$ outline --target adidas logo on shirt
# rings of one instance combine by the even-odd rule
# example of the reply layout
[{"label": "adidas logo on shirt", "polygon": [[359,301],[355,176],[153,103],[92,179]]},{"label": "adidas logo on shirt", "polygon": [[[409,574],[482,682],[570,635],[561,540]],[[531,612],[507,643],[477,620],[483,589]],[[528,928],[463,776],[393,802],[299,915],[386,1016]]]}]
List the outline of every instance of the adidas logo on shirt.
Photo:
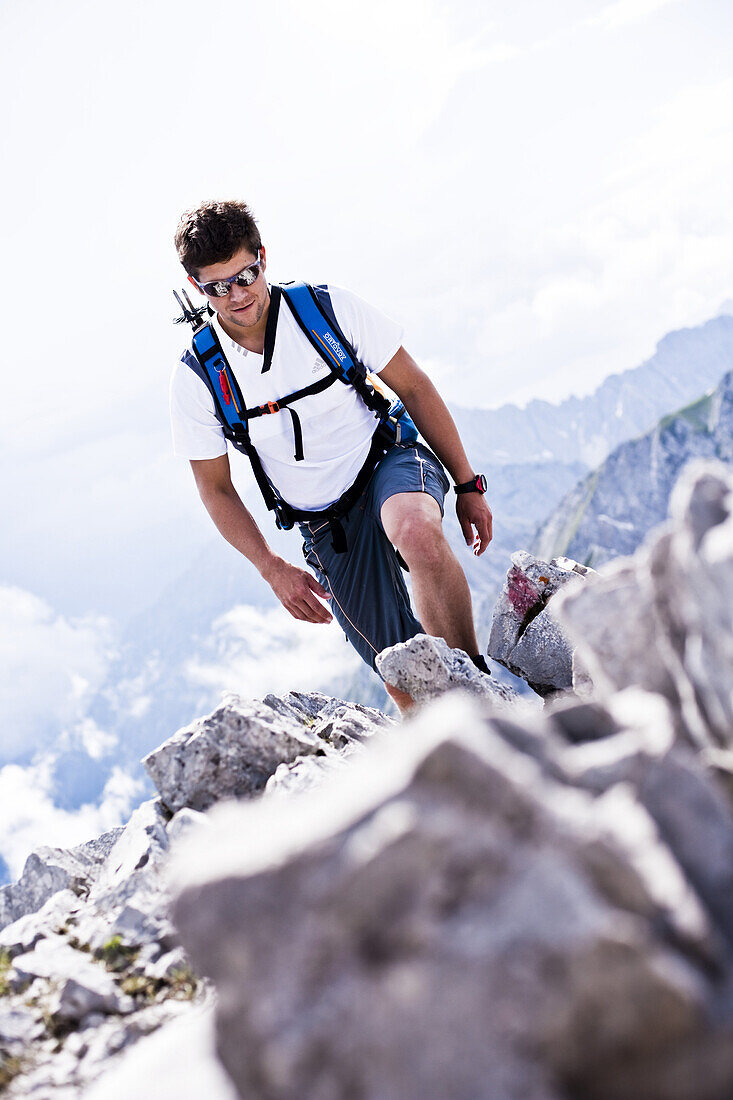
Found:
[{"label": "adidas logo on shirt", "polygon": [[318,373],[325,369],[328,369],[324,361],[320,359],[317,359],[311,373]]}]

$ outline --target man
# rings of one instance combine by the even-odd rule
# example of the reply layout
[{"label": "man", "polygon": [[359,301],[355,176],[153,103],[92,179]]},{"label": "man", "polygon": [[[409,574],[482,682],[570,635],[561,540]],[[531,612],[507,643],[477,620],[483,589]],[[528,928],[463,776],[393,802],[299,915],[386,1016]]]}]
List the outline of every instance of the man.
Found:
[{"label": "man", "polygon": [[[442,531],[443,501],[449,486],[441,461],[447,467],[457,487],[456,509],[466,543],[482,555],[492,538],[492,515],[483,495],[485,481],[469,464],[450,413],[431,382],[402,345],[399,326],[345,289],[327,288],[339,328],[368,371],[399,396],[430,449],[419,443],[392,447],[378,464],[362,494],[341,522],[347,548],[336,547],[322,513],[349,488],[365,461],[376,426],[375,415],[350,385],[329,385],[329,367],[316,353],[287,308],[270,315],[271,294],[266,279],[266,253],[254,218],[242,202],[208,202],[182,215],[175,237],[177,252],[191,282],[207,299],[221,346],[250,410],[259,406],[276,412],[248,421],[249,435],[267,479],[292,508],[322,515],[299,522],[305,557],[316,576],[275,555],[232,485],[225,437],[209,389],[197,372],[190,352],[184,354],[171,381],[171,412],[175,452],[189,458],[200,497],[220,533],[254,565],[292,616],[315,624],[330,622],[333,613],[359,653],[370,666],[381,649],[424,631],[466,651],[480,668],[487,670],[476,639],[470,595],[465,576]],[[276,403],[321,376],[325,386],[288,409]],[[412,613],[396,550],[409,568],[418,618]],[[384,685],[402,711],[411,706],[410,696]],[[273,346],[270,326],[268,358],[264,354],[269,321],[277,320]]]}]

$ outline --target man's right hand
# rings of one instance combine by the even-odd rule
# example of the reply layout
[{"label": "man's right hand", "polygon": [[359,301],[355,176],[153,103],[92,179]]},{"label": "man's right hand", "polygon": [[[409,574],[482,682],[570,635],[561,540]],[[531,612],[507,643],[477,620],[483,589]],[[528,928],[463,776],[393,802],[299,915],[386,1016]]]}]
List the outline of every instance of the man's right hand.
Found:
[{"label": "man's right hand", "polygon": [[278,599],[294,618],[313,623],[329,623],[332,619],[332,614],[318,599],[331,599],[330,595],[309,572],[293,565],[281,558],[277,558],[263,573],[263,577],[270,585]]}]

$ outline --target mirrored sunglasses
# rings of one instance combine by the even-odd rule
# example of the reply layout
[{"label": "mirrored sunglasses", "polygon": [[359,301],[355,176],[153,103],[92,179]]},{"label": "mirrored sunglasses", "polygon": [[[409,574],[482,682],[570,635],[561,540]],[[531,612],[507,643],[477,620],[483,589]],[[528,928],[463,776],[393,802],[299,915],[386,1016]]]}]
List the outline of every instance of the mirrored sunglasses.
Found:
[{"label": "mirrored sunglasses", "polygon": [[260,257],[260,252],[258,249],[256,261],[249,265],[233,276],[228,278],[202,284],[195,280],[197,286],[207,295],[218,298],[228,295],[233,284],[240,287],[249,287],[256,281],[259,275],[261,262]]}]

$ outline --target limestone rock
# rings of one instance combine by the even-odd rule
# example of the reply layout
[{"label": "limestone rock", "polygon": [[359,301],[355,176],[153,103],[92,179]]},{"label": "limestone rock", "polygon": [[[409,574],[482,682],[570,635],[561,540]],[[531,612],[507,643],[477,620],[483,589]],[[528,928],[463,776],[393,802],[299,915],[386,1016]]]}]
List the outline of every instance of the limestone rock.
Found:
[{"label": "limestone rock", "polygon": [[633,561],[623,559],[604,568],[603,573],[594,575],[583,588],[559,595],[555,604],[555,614],[571,636],[584,663],[587,667],[599,698],[607,699],[617,690],[636,685],[646,691],[659,694],[668,699],[676,714],[679,708],[679,697],[674,681],[661,650],[661,630],[652,606],[652,595],[644,549]]},{"label": "limestone rock", "polygon": [[221,799],[243,797],[260,791],[280,763],[317,751],[318,742],[302,723],[275,711],[264,703],[245,702],[234,695],[208,716],[181,730],[142,761],[172,814],[185,806],[203,811]]},{"label": "limestone rock", "polygon": [[65,1021],[78,1020],[92,1012],[111,1013],[123,1013],[132,1011],[134,1004],[132,999],[121,993],[112,976],[99,964],[92,961],[88,956],[69,946],[59,937],[42,941],[31,953],[16,957],[13,962],[13,969],[20,979],[30,980],[38,977],[52,979],[58,986],[48,1007],[51,1015]]},{"label": "limestone rock", "polygon": [[0,1048],[10,1049],[14,1052],[39,1038],[44,1033],[44,1027],[39,1013],[26,1007],[3,1008],[0,1004]]},{"label": "limestone rock", "polygon": [[289,795],[297,791],[310,790],[319,785],[331,774],[342,769],[345,762],[337,756],[311,756],[297,758],[294,762],[280,764],[268,781],[265,789],[266,795]]},{"label": "limestone rock", "polygon": [[0,888],[0,929],[26,915],[37,911],[58,891],[70,889],[77,894],[85,894],[98,869],[122,830],[114,829],[87,843],[68,850],[46,847],[39,848],[28,857],[20,879],[16,883]]},{"label": "limestone rock", "polygon": [[516,698],[516,693],[504,685],[494,682],[491,677],[479,671],[468,656],[462,650],[450,648],[443,639],[419,634],[407,641],[383,650],[375,660],[381,674],[388,683],[411,696],[416,703],[423,703],[458,687],[472,694],[478,695],[498,705],[506,704]]},{"label": "limestone rock", "polygon": [[102,973],[96,973],[87,970],[81,975],[66,978],[49,1003],[49,1011],[56,1020],[65,1022],[80,1021],[93,1012],[108,1014],[118,1014],[129,1013],[134,1010],[134,1001],[120,992],[109,978]]},{"label": "limestone rock", "polygon": [[675,853],[677,859],[725,937],[733,946],[733,820],[725,793],[690,752],[681,748],[659,758],[651,763],[639,787],[639,797]]},{"label": "limestone rock", "polygon": [[101,868],[89,894],[89,903],[78,919],[77,936],[94,949],[100,949],[107,940],[118,934],[127,944],[138,945],[153,942],[165,942],[170,946],[174,946],[175,934],[166,917],[167,890],[162,870],[169,844],[166,827],[167,817],[160,800],[151,800],[138,807],[121,833]]},{"label": "limestone rock", "polygon": [[[733,1087],[730,1021],[711,1022],[717,993],[707,960],[725,961],[684,875],[665,846],[665,832],[636,805],[632,788],[598,815],[591,795],[561,787],[494,729],[507,720],[456,693],[427,708],[395,738],[372,743],[335,782],[290,802],[288,815],[278,814],[275,800],[215,808],[206,839],[193,834],[176,868],[181,878],[173,914],[194,964],[213,976],[219,995],[217,1048],[240,1093],[306,1100],[322,1096],[400,1097],[527,1097],[559,1100],[570,1093],[594,1100],[623,1100],[632,1095],[671,1100],[722,1100]],[[676,887],[669,897],[677,921],[670,924],[662,883],[669,872]],[[634,806],[637,840],[618,831]],[[694,1071],[702,1060],[708,1067],[710,1087]],[[673,1092],[667,1079],[670,1060],[677,1068]],[[635,865],[629,861],[629,849],[646,853]]]},{"label": "limestone rock", "polygon": [[20,918],[0,931],[0,950],[4,950],[11,958],[19,954],[30,952],[39,941],[58,932],[68,919],[79,912],[83,903],[74,891],[66,889],[53,894],[37,912],[28,914]]},{"label": "limestone rock", "polygon": [[239,1100],[239,1096],[216,1056],[212,1007],[206,1006],[173,1019],[169,1025],[137,1043],[122,1055],[84,1096],[84,1100],[132,1100],[140,1094],[141,1082],[153,1082],[155,1100],[200,1100],[203,1096],[215,1100]]},{"label": "limestone rock", "polygon": [[310,731],[322,746],[318,753],[297,757],[294,761],[280,764],[267,782],[265,790],[267,794],[287,795],[317,786],[328,776],[342,768],[351,754],[359,749],[376,733],[394,727],[395,721],[376,709],[332,699],[322,710],[319,716],[310,719]]},{"label": "limestone rock", "polygon": [[192,828],[196,828],[206,824],[206,816],[202,812],[193,810],[187,807],[185,807],[176,813],[167,825],[166,830],[169,844],[177,843],[180,838],[188,833]]},{"label": "limestone rock", "polygon": [[327,696],[319,692],[305,692],[291,691],[283,696],[265,695],[263,703],[277,713],[293,719],[312,729],[314,723],[323,726],[338,715],[342,716],[347,715],[356,722],[360,721],[368,725],[372,724],[378,727],[391,722],[389,718],[376,708]]},{"label": "limestone rock", "polygon": [[551,597],[569,583],[577,583],[590,572],[579,563],[562,557],[548,562],[534,557],[524,550],[512,554],[512,563],[493,616],[488,647],[489,656],[525,680],[540,695],[569,690],[573,687],[572,647],[548,608]]},{"label": "limestone rock", "polygon": [[728,597],[733,585],[733,475],[723,466],[691,464],[684,472],[672,496],[670,525],[654,533],[634,558],[615,563],[581,589],[559,595],[554,613],[572,638],[602,700],[620,688],[635,685],[662,695],[672,706],[679,738],[698,748],[733,745],[733,605]]},{"label": "limestone rock", "polygon": [[349,703],[344,703],[334,710],[330,709],[326,714],[321,715],[312,727],[312,734],[339,752],[349,749],[354,743],[361,745],[378,730],[395,727],[395,722],[379,711]]},{"label": "limestone rock", "polygon": [[103,863],[91,894],[92,900],[101,900],[113,894],[118,898],[120,888],[130,880],[134,873],[146,867],[153,860],[158,860],[167,849],[169,844],[166,828],[167,818],[159,801],[151,800],[144,803],[135,810]]}]

